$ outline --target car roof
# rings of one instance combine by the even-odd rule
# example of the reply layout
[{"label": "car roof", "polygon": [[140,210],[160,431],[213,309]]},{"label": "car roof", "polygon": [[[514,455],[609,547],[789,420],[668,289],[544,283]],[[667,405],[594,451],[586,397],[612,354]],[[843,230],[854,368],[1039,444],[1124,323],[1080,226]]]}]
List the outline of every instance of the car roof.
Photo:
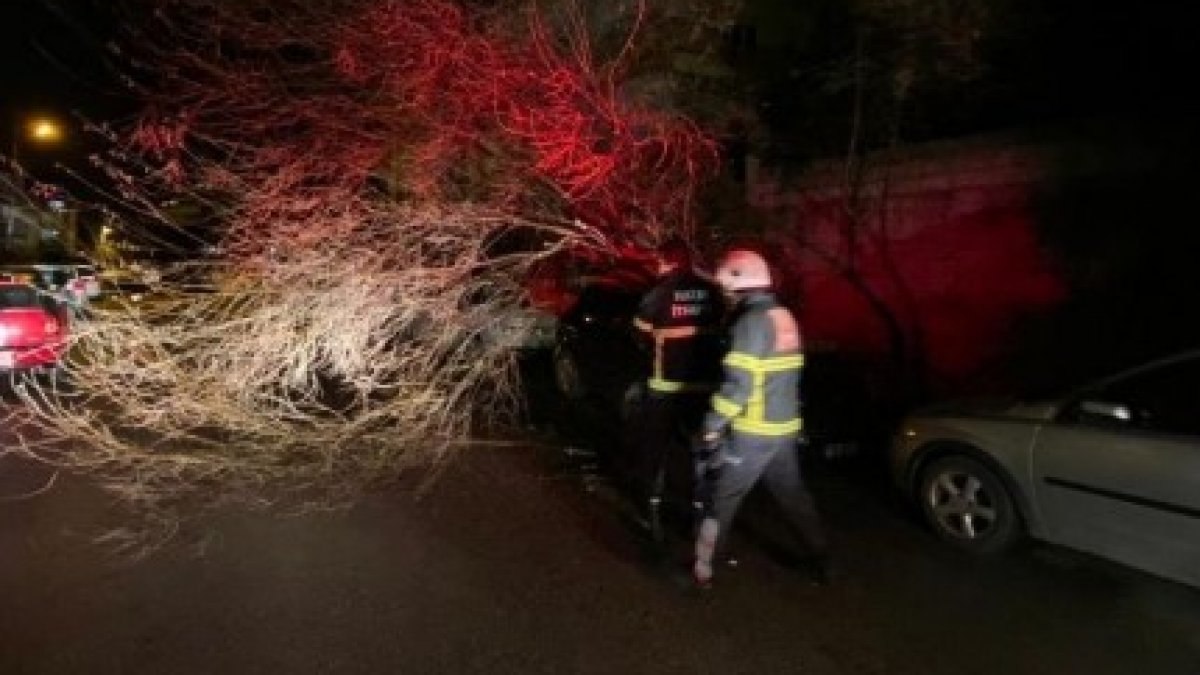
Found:
[{"label": "car roof", "polygon": [[1200,349],[1195,349],[1174,354],[1149,361],[1142,364],[1125,370],[1102,380],[1105,382],[1121,379],[1147,371],[1153,370],[1165,366],[1200,358]]},{"label": "car roof", "polygon": [[1081,396],[1119,381],[1166,366],[1189,361],[1200,359],[1200,349],[1191,349],[1150,360],[1131,367],[1126,368],[1104,377],[1093,379],[1082,385],[1060,391],[1060,395],[1055,398],[1064,400]]}]

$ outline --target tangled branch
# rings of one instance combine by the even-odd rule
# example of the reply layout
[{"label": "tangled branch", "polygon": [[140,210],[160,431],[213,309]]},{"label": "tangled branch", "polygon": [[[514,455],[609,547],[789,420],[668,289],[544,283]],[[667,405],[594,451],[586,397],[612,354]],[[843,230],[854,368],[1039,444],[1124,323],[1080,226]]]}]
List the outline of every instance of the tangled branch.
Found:
[{"label": "tangled branch", "polygon": [[113,495],[170,526],[193,504],[336,504],[407,465],[435,463],[515,405],[518,387],[510,344],[489,339],[495,329],[527,304],[525,285],[532,269],[551,256],[615,250],[692,227],[692,193],[715,164],[714,143],[686,119],[622,100],[618,66],[595,64],[580,34],[561,41],[532,13],[523,34],[497,18],[444,0],[241,0],[146,0],[159,8],[153,30],[140,35],[146,55],[135,62],[133,84],[145,92],[150,108],[119,151],[102,160],[130,213],[161,219],[164,198],[202,203],[221,221],[223,252],[215,293],[99,312],[78,327],[64,368],[72,393],[28,385],[23,393],[41,428],[41,440],[26,450],[44,461],[95,476]]}]

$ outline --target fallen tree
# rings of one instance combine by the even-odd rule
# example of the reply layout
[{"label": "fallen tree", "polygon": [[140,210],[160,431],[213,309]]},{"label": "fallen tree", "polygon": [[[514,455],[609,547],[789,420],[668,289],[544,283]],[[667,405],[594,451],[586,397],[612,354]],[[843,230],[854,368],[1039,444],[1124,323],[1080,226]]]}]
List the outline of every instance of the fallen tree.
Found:
[{"label": "fallen tree", "polygon": [[[531,268],[555,255],[607,255],[692,229],[692,196],[716,165],[715,144],[686,118],[625,99],[619,87],[626,47],[610,63],[596,61],[577,22],[562,36],[538,15],[478,11],[443,0],[369,0],[273,1],[159,0],[152,24],[129,41],[130,83],[147,99],[147,111],[129,135],[98,126],[118,147],[99,161],[127,213],[167,222],[163,203],[184,198],[204,205],[221,221],[221,258],[215,293],[96,313],[77,327],[64,368],[69,394],[31,382],[21,389],[40,429],[25,454],[95,478],[109,492],[148,516],[160,536],[194,508],[232,503],[321,507],[345,502],[379,479],[410,466],[430,466],[478,439],[482,418],[505,416],[519,398],[510,347],[487,339],[485,328],[525,306],[524,282]],[[493,244],[515,231],[526,245],[499,250]],[[643,16],[640,6],[630,25],[633,36]]]}]

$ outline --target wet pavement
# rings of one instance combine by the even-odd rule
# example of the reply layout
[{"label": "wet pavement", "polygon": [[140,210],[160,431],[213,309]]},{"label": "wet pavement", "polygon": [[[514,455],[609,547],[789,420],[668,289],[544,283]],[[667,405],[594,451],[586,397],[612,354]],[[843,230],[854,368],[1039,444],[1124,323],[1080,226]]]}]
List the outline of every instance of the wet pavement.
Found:
[{"label": "wet pavement", "polygon": [[46,484],[47,472],[7,457],[0,462],[0,673],[785,673],[824,674],[1077,673],[1200,674],[1200,592],[1062,549],[1033,545],[994,560],[972,560],[942,547],[884,492],[828,467],[812,478],[837,548],[840,575],[832,586],[819,589],[771,555],[772,515],[767,503],[755,503],[737,541],[739,567],[720,570],[715,589],[703,594],[689,589],[680,566],[651,564],[627,522],[625,502],[586,453],[566,452],[560,442],[482,448],[462,454],[427,491],[420,490],[424,476],[410,475],[346,512],[287,517],[232,512],[181,533],[157,555],[135,564],[112,559],[88,541],[112,516],[102,498],[84,483],[60,477],[50,492],[13,500]]}]

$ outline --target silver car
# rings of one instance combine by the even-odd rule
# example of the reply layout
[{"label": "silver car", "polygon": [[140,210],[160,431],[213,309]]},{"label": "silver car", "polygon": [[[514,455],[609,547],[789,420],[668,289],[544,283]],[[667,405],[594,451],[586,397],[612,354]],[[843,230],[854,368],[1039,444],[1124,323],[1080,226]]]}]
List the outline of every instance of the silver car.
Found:
[{"label": "silver car", "polygon": [[1191,585],[1200,586],[1200,350],[1144,365],[1052,400],[1020,403],[1002,402],[937,406],[910,415],[904,422],[893,445],[891,461],[898,485],[918,502],[929,525],[943,539],[971,552],[987,553],[1003,549],[1023,535],[1079,549]]}]

